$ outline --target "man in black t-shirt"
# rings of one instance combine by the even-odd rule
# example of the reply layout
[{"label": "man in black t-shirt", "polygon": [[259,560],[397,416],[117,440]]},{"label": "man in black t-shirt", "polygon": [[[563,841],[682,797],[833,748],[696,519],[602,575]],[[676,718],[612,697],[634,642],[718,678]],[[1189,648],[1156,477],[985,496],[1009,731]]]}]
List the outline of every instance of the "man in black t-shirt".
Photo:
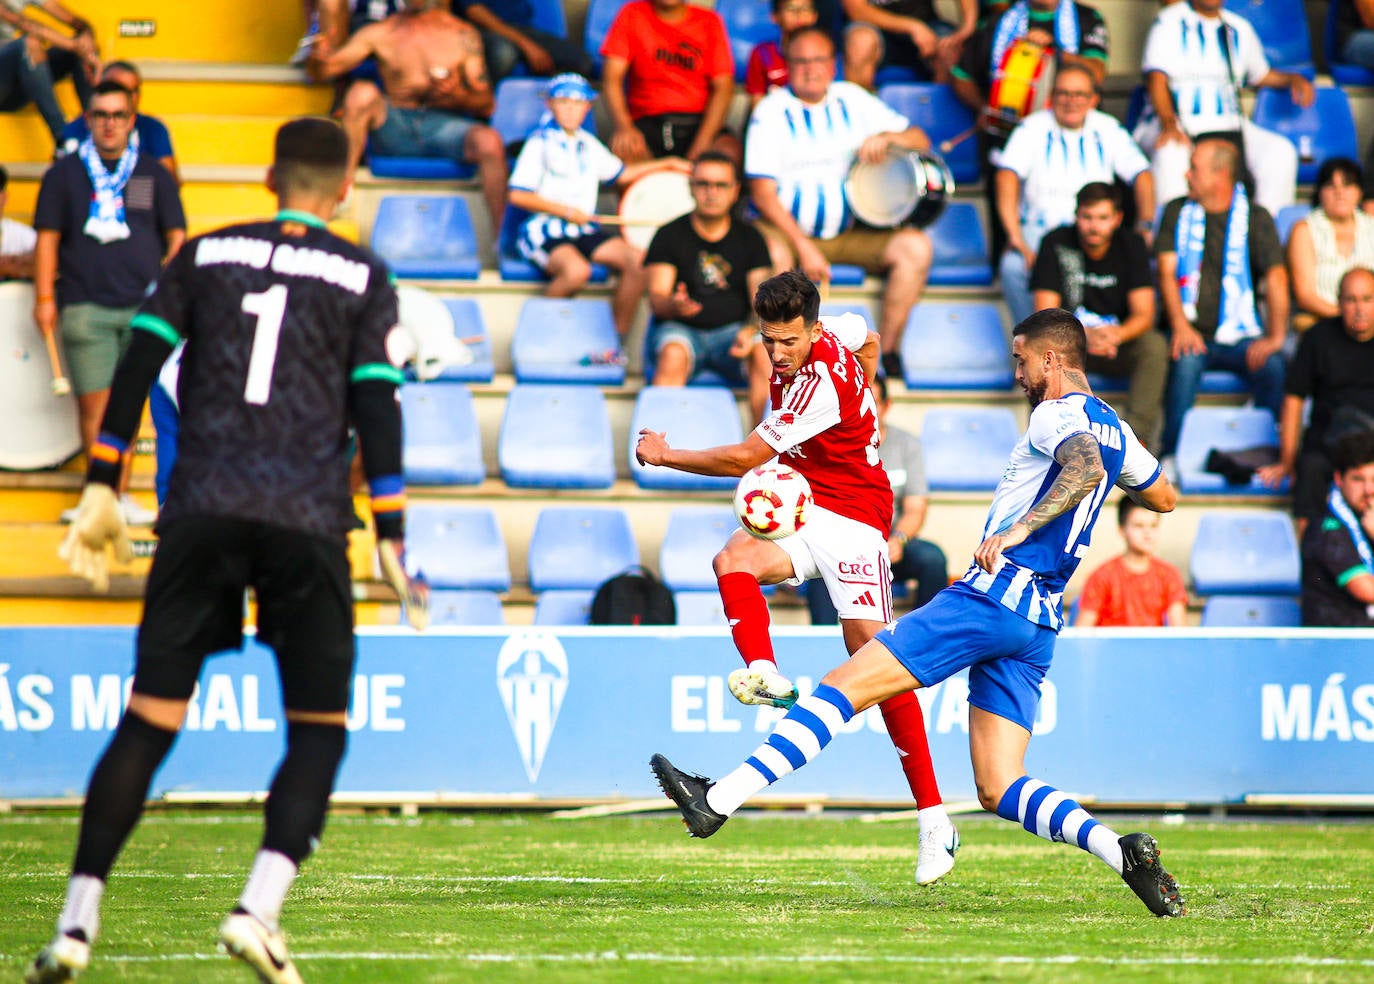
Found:
[{"label": "man in black t-shirt", "polygon": [[1323,515],[1307,527],[1302,539],[1302,624],[1306,627],[1320,626],[1374,628],[1374,552],[1369,544],[1374,537],[1374,431],[1361,431],[1343,437],[1333,446],[1334,483],[1328,492]]},{"label": "man in black t-shirt", "polygon": [[644,259],[654,320],[647,344],[654,362],[652,377],[655,386],[683,386],[704,369],[714,370],[731,384],[748,383],[751,409],[760,420],[767,403],[771,366],[753,324],[752,300],[758,285],[772,273],[769,249],[761,233],[732,214],[741,188],[736,165],[727,155],[709,150],[696,159],[690,179],[694,210],[657,230]]},{"label": "man in black t-shirt", "polygon": [[1142,442],[1151,447],[1161,413],[1169,363],[1167,342],[1154,328],[1155,304],[1148,249],[1140,234],[1122,228],[1123,214],[1120,193],[1116,186],[1092,181],[1077,192],[1075,224],[1051,231],[1043,238],[1030,281],[1035,310],[1060,307],[1073,311],[1087,331],[1089,372],[1129,378],[1128,398],[1122,413]]}]

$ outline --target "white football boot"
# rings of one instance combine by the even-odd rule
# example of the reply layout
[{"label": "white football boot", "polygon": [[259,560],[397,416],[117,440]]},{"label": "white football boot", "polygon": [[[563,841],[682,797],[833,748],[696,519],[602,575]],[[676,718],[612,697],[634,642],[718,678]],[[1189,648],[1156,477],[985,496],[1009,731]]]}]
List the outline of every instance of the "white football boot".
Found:
[{"label": "white football boot", "polygon": [[798,691],[791,681],[762,661],[758,661],[752,666],[735,670],[728,676],[728,687],[737,700],[744,704],[770,706],[785,709],[790,708],[798,699]]},{"label": "white football boot", "polygon": [[957,829],[951,824],[947,823],[921,830],[919,837],[918,857],[915,869],[915,881],[920,885],[928,885],[937,881],[951,871],[955,863],[955,855],[960,846],[960,839]]},{"label": "white football boot", "polygon": [[237,910],[225,918],[220,928],[219,949],[248,964],[257,974],[262,984],[303,984],[302,979],[291,961],[283,935],[278,931],[269,930],[263,923],[248,913]]}]

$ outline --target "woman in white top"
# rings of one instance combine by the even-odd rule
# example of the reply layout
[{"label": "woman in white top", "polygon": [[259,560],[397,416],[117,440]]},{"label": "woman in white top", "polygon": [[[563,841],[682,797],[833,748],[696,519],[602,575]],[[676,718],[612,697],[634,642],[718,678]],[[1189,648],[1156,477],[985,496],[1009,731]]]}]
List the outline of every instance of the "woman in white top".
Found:
[{"label": "woman in white top", "polygon": [[1374,268],[1374,217],[1361,210],[1362,170],[1354,160],[1332,157],[1324,162],[1318,174],[1312,212],[1293,226],[1287,245],[1287,258],[1296,305],[1295,326],[1304,331],[1314,319],[1339,316],[1340,310],[1337,301],[1341,276],[1355,266]]}]

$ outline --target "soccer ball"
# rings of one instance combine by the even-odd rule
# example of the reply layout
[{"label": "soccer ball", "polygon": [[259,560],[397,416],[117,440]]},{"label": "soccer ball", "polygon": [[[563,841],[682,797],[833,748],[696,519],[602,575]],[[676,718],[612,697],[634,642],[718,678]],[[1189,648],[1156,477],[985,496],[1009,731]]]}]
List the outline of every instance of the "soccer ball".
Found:
[{"label": "soccer ball", "polygon": [[775,462],[754,468],[743,475],[737,487],[734,498],[734,508],[742,528],[753,536],[765,539],[779,539],[793,534],[804,525],[808,511],[814,502],[808,480],[791,466]]}]

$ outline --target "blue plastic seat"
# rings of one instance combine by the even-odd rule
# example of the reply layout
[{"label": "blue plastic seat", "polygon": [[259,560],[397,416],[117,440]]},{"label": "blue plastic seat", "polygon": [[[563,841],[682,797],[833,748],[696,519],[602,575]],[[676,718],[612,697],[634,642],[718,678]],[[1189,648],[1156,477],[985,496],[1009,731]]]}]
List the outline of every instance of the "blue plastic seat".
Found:
[{"label": "blue plastic seat", "polygon": [[374,177],[402,180],[428,180],[467,181],[475,176],[477,168],[473,164],[448,158],[379,155],[369,152],[367,157],[368,167]]},{"label": "blue plastic seat", "polygon": [[435,590],[430,593],[430,625],[435,626],[497,626],[506,624],[500,595],[494,591],[482,590]]},{"label": "blue plastic seat", "polygon": [[933,491],[990,491],[996,487],[1006,467],[1009,456],[1020,437],[1018,422],[1013,411],[1005,407],[969,407],[965,408],[934,408],[927,410],[923,418],[921,433],[922,450],[929,488]]},{"label": "blue plastic seat", "polygon": [[864,282],[866,275],[863,268],[855,265],[845,264],[831,264],[831,286],[861,286]]},{"label": "blue plastic seat", "polygon": [[1208,599],[1204,606],[1200,623],[1204,627],[1269,627],[1284,628],[1301,626],[1301,607],[1299,599],[1283,596],[1246,595],[1217,595]]},{"label": "blue plastic seat", "polygon": [[[529,211],[507,204],[498,235],[498,267],[502,280],[514,282],[542,282],[548,279],[540,269],[521,255],[516,244],[521,224],[530,215]],[[590,283],[604,283],[609,275],[606,267],[593,262]]]},{"label": "blue plastic seat", "polygon": [[735,81],[743,84],[750,55],[755,46],[766,41],[780,41],[780,30],[772,19],[770,0],[717,0],[713,8],[721,17],[724,22],[735,67]]},{"label": "blue plastic seat", "polygon": [[510,486],[548,488],[608,488],[614,483],[615,471],[612,430],[605,400],[599,388],[571,385],[518,384],[508,394],[498,441],[498,459],[503,480]]},{"label": "blue plastic seat", "polygon": [[1374,72],[1360,65],[1342,62],[1337,47],[1338,34],[1337,25],[1340,3],[1334,0],[1328,4],[1323,34],[1323,46],[1329,73],[1339,86],[1367,86],[1374,85]]},{"label": "blue plastic seat", "polygon": [[1260,39],[1267,59],[1273,68],[1298,73],[1309,79],[1315,78],[1312,47],[1304,0],[1225,0],[1225,8],[1249,20]]},{"label": "blue plastic seat", "polygon": [[590,609],[595,592],[591,590],[569,590],[546,590],[538,594],[533,619],[534,625],[558,625],[571,626],[588,625],[590,618]]},{"label": "blue plastic seat", "polygon": [[622,361],[606,361],[607,353],[619,353],[621,342],[615,326],[610,300],[603,298],[557,298],[531,297],[524,301],[513,333],[512,358],[517,382],[586,383],[601,385],[621,385],[625,379],[625,367]]},{"label": "blue plastic seat", "polygon": [[865,301],[824,301],[820,307],[820,314],[822,321],[828,316],[833,316],[848,313],[855,313],[862,316],[869,329],[877,331],[871,306]]},{"label": "blue plastic seat", "polygon": [[407,565],[413,575],[423,576],[432,588],[481,589],[504,592],[509,590],[511,583],[510,567],[505,542],[493,510],[485,507],[463,507],[441,502],[412,502],[407,509],[406,537]]},{"label": "blue plastic seat", "polygon": [[476,234],[467,203],[461,196],[386,195],[379,204],[371,235],[371,248],[387,262],[396,277],[404,279],[476,279],[481,271]]},{"label": "blue plastic seat", "polygon": [[637,396],[629,433],[629,466],[631,475],[641,488],[683,490],[733,490],[739,479],[733,477],[696,475],[664,467],[641,465],[635,458],[634,452],[640,430],[645,428],[666,433],[670,446],[682,448],[705,448],[739,443],[744,437],[739,410],[732,392],[724,387],[663,387],[645,386]]},{"label": "blue plastic seat", "polygon": [[727,627],[728,623],[723,608],[723,603],[717,590],[685,590],[673,592],[676,614],[676,624],[680,626],[712,626]]},{"label": "blue plastic seat", "polygon": [[507,146],[524,141],[538,122],[545,110],[544,93],[548,85],[548,79],[507,77],[498,84],[495,95],[495,109],[491,118],[491,125],[500,134],[503,144]]},{"label": "blue plastic seat", "polygon": [[1277,424],[1268,409],[1258,408],[1194,406],[1185,415],[1180,433],[1176,455],[1180,491],[1190,494],[1228,494],[1271,495],[1283,491],[1266,488],[1255,477],[1244,486],[1228,485],[1223,475],[1207,472],[1204,466],[1211,450],[1233,451],[1263,446],[1279,446]]},{"label": "blue plastic seat", "polygon": [[603,67],[604,60],[601,54],[601,49],[610,28],[620,10],[630,0],[590,0],[586,7],[584,29],[584,50],[590,56],[599,73]]},{"label": "blue plastic seat", "polygon": [[950,389],[1009,389],[1014,381],[1011,352],[998,307],[991,302],[922,302],[913,307],[900,345],[906,385],[910,388]]},{"label": "blue plastic seat", "polygon": [[1294,225],[1299,221],[1306,218],[1311,211],[1312,206],[1306,203],[1283,206],[1275,218],[1275,223],[1281,243],[1286,246]]},{"label": "blue plastic seat", "polygon": [[531,538],[528,555],[529,585],[535,593],[553,589],[575,589],[594,590],[604,581],[639,562],[639,551],[627,514],[623,509],[603,507],[545,507],[538,515]]},{"label": "blue plastic seat", "polygon": [[1308,107],[1299,107],[1293,102],[1289,91],[1268,88],[1260,89],[1256,94],[1253,121],[1256,125],[1282,134],[1299,150],[1298,183],[1314,184],[1322,162],[1331,157],[1343,157],[1358,160],[1360,156],[1353,114],[1346,93],[1338,87],[1323,86],[1316,89],[1314,103]]},{"label": "blue plastic seat", "polygon": [[494,364],[489,336],[479,303],[472,297],[447,297],[442,299],[452,316],[456,336],[472,353],[473,361],[463,365],[446,366],[437,377],[437,381],[452,382],[490,382],[494,376]]},{"label": "blue plastic seat", "polygon": [[[976,124],[972,111],[959,100],[951,86],[941,83],[904,83],[884,85],[878,89],[879,98],[928,134],[933,145],[938,151],[942,141],[962,135]],[[979,136],[975,133],[957,144],[943,156],[957,184],[973,184],[979,182],[981,171],[978,150]]]},{"label": "blue plastic seat", "polygon": [[1190,571],[1195,592],[1205,595],[1229,594],[1294,595],[1300,591],[1300,554],[1290,517],[1277,510],[1230,510],[1204,513],[1200,518],[1190,557]]},{"label": "blue plastic seat", "polygon": [[943,213],[926,231],[932,241],[934,256],[928,283],[937,286],[984,286],[992,284],[992,272],[986,235],[976,206],[972,202],[954,201],[947,204]]},{"label": "blue plastic seat", "polygon": [[662,581],[674,591],[691,590],[715,591],[717,584],[712,562],[715,555],[739,526],[731,506],[685,506],[672,509],[660,551],[659,568]]},{"label": "blue plastic seat", "polygon": [[560,38],[567,38],[567,22],[562,0],[532,0],[532,14],[528,25]]},{"label": "blue plastic seat", "polygon": [[463,383],[405,383],[401,389],[403,429],[403,473],[407,484],[428,485],[478,485],[485,479],[480,432],[474,402],[470,392]]}]

